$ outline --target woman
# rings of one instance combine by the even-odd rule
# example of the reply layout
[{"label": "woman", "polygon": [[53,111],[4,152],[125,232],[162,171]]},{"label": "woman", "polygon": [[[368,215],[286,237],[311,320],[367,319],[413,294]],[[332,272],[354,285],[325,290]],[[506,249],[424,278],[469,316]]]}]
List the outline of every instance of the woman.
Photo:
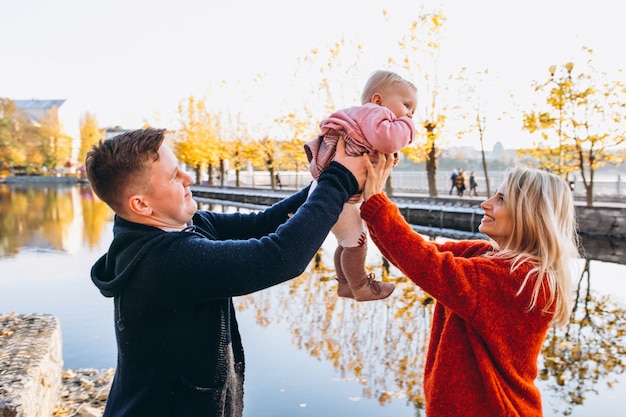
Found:
[{"label": "woman", "polygon": [[368,225],[372,239],[387,259],[395,265],[409,278],[437,300],[426,363],[424,386],[426,402],[426,413],[429,417],[452,416],[542,416],[540,393],[534,382],[537,376],[537,360],[546,334],[551,324],[563,325],[568,322],[572,304],[570,260],[578,256],[574,204],[567,183],[558,176],[537,170],[519,168],[508,170],[495,195],[481,204],[485,214],[478,229],[492,240],[436,243],[425,240],[408,225],[394,205],[383,192],[385,182],[391,171],[392,157],[386,154],[376,168],[369,164],[361,215]]}]

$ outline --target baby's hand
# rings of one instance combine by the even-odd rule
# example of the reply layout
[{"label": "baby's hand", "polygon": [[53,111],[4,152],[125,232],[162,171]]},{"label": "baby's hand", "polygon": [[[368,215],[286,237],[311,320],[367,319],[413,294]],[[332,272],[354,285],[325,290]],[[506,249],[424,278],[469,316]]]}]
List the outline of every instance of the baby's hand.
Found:
[{"label": "baby's hand", "polygon": [[365,154],[371,163],[373,167],[376,167],[378,164],[380,157],[381,154],[379,152],[375,151],[367,154]]},{"label": "baby's hand", "polygon": [[[380,158],[380,152],[373,152],[369,154],[367,154],[371,163],[373,167],[376,167]],[[397,152],[393,154],[393,167],[397,166],[399,162],[399,155]]]}]

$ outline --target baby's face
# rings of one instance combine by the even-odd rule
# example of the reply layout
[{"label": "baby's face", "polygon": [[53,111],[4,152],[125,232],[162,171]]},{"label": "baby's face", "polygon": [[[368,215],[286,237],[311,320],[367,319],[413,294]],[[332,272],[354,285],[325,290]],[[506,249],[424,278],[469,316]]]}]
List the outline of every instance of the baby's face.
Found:
[{"label": "baby's face", "polygon": [[382,99],[380,105],[386,107],[393,112],[396,117],[406,116],[412,119],[414,112],[416,108],[417,100],[415,91],[408,85],[404,83],[396,83],[387,89],[382,95]]}]

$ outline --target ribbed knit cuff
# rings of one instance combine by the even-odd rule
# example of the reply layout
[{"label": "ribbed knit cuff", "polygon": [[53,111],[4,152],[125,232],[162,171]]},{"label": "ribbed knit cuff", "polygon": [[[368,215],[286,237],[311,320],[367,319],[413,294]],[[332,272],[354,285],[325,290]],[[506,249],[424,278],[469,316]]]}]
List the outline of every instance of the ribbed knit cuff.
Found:
[{"label": "ribbed knit cuff", "polygon": [[348,195],[352,195],[358,193],[358,183],[356,179],[352,173],[346,168],[338,162],[332,161],[323,171],[318,179],[318,184],[330,178],[336,179],[343,188],[347,191]]},{"label": "ribbed knit cuff", "polygon": [[385,193],[381,192],[372,196],[365,202],[361,206],[361,218],[366,221],[372,220],[378,211],[387,204],[392,202],[388,198]]}]

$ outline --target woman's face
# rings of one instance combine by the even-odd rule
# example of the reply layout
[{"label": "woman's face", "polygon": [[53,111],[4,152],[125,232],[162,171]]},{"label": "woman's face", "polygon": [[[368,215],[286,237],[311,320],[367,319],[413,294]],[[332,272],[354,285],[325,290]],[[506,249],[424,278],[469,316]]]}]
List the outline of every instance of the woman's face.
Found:
[{"label": "woman's face", "polygon": [[513,228],[512,216],[511,209],[508,207],[504,193],[506,184],[504,181],[499,187],[495,195],[482,203],[481,206],[485,213],[478,228],[480,232],[488,236],[502,246],[506,239],[511,235]]}]

